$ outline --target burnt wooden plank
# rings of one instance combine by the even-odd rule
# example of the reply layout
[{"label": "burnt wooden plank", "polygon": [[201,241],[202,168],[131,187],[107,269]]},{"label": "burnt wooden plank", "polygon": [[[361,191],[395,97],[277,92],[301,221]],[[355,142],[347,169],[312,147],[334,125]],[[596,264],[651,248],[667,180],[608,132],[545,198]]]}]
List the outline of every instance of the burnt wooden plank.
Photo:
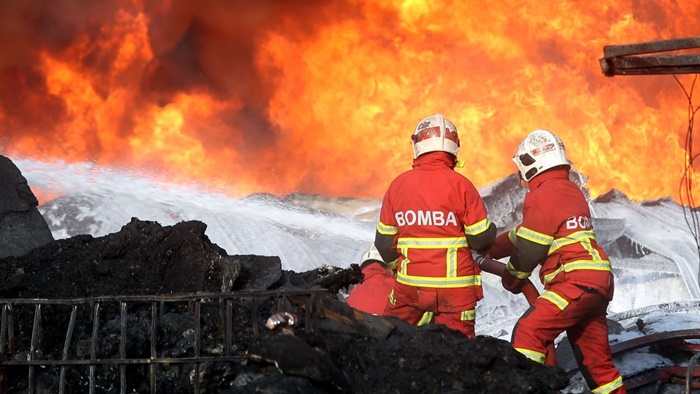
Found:
[{"label": "burnt wooden plank", "polygon": [[664,74],[683,74],[700,73],[700,54],[695,55],[664,55],[642,56],[635,56],[604,58],[600,59],[600,63],[604,74],[608,76],[621,75],[641,75]]},{"label": "burnt wooden plank", "polygon": [[604,46],[604,58],[623,56],[638,54],[644,54],[677,50],[696,48],[700,48],[700,36],[666,40],[652,41],[639,43],[620,45]]}]

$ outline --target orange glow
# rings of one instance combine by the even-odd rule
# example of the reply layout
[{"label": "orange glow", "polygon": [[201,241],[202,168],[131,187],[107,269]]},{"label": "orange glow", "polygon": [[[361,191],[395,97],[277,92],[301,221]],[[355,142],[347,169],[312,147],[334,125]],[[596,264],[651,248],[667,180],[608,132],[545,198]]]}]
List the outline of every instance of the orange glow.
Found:
[{"label": "orange glow", "polygon": [[30,189],[37,199],[40,205],[44,204],[62,196],[61,194],[53,193],[34,187]]},{"label": "orange glow", "polygon": [[[510,0],[486,5],[480,1],[363,0],[291,2],[266,0],[245,6],[241,2],[105,1],[85,3],[79,9],[61,1],[38,7],[30,2],[5,2],[0,8],[0,153],[73,162],[89,160],[102,165],[148,170],[179,182],[197,181],[237,197],[263,191],[282,196],[296,191],[330,196],[381,197],[391,179],[411,166],[410,136],[419,119],[440,112],[456,124],[462,143],[459,158],[467,163],[460,171],[481,188],[517,170],[510,159],[521,139],[532,129],[548,128],[562,137],[575,168],[589,177],[588,187],[594,197],[615,188],[638,200],[672,197],[677,200],[686,162],[685,135],[688,128],[688,102],[679,84],[670,75],[604,77],[599,64],[604,46],[694,36],[700,20],[700,4],[695,0],[628,0],[543,2]],[[678,76],[689,90],[693,75]]]}]

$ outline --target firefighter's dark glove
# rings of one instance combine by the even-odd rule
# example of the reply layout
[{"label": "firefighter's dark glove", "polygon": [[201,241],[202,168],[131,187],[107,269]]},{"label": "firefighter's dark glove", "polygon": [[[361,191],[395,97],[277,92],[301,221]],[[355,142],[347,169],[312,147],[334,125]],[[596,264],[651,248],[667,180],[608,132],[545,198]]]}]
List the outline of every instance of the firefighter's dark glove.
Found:
[{"label": "firefighter's dark glove", "polygon": [[508,270],[504,270],[502,277],[502,286],[507,290],[514,294],[519,294],[523,291],[521,289],[525,282],[525,279],[520,279],[511,274]]}]

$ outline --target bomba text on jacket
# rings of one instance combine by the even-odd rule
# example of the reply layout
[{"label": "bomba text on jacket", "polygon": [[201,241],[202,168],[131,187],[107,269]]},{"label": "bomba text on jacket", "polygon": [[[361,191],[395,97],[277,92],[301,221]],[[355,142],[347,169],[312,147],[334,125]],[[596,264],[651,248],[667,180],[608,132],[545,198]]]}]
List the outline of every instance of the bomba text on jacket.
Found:
[{"label": "bomba text on jacket", "polygon": [[458,225],[456,217],[454,212],[447,212],[435,210],[436,211],[426,211],[420,210],[416,211],[410,210],[400,211],[395,213],[395,218],[398,226],[411,226],[415,225],[424,226],[448,226],[452,225],[456,226]]}]

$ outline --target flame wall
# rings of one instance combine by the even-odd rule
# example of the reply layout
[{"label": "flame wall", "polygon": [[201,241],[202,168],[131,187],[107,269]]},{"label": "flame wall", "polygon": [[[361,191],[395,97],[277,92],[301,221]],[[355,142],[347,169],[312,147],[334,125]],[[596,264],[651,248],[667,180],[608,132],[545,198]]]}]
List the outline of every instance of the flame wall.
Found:
[{"label": "flame wall", "polygon": [[[520,141],[531,129],[548,128],[561,136],[577,169],[590,177],[588,186],[594,196],[616,187],[636,200],[672,196],[677,199],[686,159],[684,145],[688,124],[688,99],[672,76],[604,77],[598,62],[604,46],[694,36],[700,23],[700,3],[696,0],[520,1],[491,2],[447,0],[246,1],[59,1],[0,1],[0,150],[9,156],[20,155],[46,160],[85,161],[151,171],[178,181],[196,180],[235,195],[264,192],[282,195],[295,191],[339,196],[380,197],[393,177],[410,167],[412,156],[409,137],[419,119],[440,112],[457,124],[462,142],[460,158],[468,164],[461,171],[480,188],[516,171],[511,157]],[[679,77],[688,90],[692,76]]]}]

